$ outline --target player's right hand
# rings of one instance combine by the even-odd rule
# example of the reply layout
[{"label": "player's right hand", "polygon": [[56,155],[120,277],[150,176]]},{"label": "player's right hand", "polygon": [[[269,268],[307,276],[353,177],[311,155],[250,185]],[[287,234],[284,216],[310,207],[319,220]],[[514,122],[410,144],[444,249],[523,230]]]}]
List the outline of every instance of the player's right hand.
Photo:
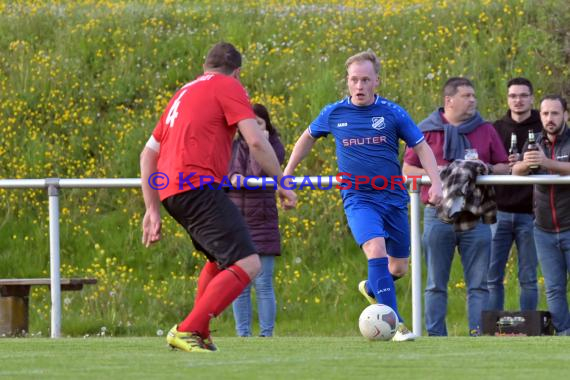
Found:
[{"label": "player's right hand", "polygon": [[295,208],[297,203],[297,196],[293,190],[282,188],[284,187],[279,187],[278,189],[278,193],[280,198],[282,207],[287,210]]},{"label": "player's right hand", "polygon": [[143,224],[142,226],[143,230],[142,243],[147,247],[161,239],[161,219],[159,211],[154,211],[147,209],[143,218]]}]

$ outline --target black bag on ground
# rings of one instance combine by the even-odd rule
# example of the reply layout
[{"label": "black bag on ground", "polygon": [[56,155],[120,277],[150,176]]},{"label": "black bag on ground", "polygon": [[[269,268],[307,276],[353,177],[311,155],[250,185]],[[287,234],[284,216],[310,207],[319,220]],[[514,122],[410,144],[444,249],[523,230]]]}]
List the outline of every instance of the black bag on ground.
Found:
[{"label": "black bag on ground", "polygon": [[482,312],[482,334],[487,335],[499,336],[506,335],[508,336],[513,335],[537,336],[544,335],[554,335],[554,329],[552,324],[550,312],[546,311],[508,311],[490,310]]}]

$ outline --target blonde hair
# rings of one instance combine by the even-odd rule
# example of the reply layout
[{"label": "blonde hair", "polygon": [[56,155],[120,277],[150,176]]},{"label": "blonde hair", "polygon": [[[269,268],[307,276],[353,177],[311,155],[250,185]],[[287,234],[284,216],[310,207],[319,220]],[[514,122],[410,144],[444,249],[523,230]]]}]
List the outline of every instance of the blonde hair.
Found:
[{"label": "blonde hair", "polygon": [[345,63],[345,67],[348,71],[349,66],[354,63],[357,62],[369,61],[372,63],[375,73],[379,75],[381,67],[380,61],[376,54],[370,49],[359,53],[358,53],[348,58]]}]

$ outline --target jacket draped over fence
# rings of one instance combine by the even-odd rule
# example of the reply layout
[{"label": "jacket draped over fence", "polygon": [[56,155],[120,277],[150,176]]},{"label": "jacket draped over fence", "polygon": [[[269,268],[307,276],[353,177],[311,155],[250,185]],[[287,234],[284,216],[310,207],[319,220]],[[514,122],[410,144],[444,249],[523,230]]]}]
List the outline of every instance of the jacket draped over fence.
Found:
[{"label": "jacket draped over fence", "polygon": [[443,199],[441,203],[437,208],[438,217],[445,223],[454,223],[454,231],[466,231],[474,228],[482,217],[483,223],[492,224],[496,222],[496,218],[497,206],[495,200],[494,186],[476,185],[476,180],[478,175],[486,175],[491,174],[489,167],[481,161],[475,160],[455,160],[441,172],[441,176],[443,184]]}]

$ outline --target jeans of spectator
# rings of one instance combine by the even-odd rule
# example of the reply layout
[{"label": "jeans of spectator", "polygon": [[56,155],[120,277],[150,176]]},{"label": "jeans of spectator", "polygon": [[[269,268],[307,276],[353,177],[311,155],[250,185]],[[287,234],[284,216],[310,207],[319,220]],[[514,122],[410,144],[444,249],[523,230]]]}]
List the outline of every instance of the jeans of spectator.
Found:
[{"label": "jeans of spectator", "polygon": [[435,207],[426,207],[424,211],[424,223],[423,244],[426,257],[427,275],[425,294],[425,317],[427,333],[431,336],[447,336],[446,318],[448,302],[448,285],[451,269],[456,247],[458,247],[463,269],[465,283],[467,291],[468,323],[470,335],[476,336],[481,334],[481,315],[488,302],[487,277],[491,247],[491,233],[490,226],[479,222],[472,230],[461,232],[455,232],[452,224],[447,224],[438,219]]},{"label": "jeans of spectator", "polygon": [[491,225],[492,241],[491,256],[488,277],[489,301],[488,310],[504,310],[504,286],[505,270],[513,242],[516,243],[518,263],[518,279],[520,287],[520,310],[536,310],[538,301],[537,270],[538,262],[533,232],[534,228],[534,214],[497,212],[497,223]]},{"label": "jeans of spectator", "polygon": [[261,262],[261,271],[257,276],[243,291],[236,299],[233,303],[233,310],[237,335],[243,337],[252,336],[252,314],[251,287],[255,288],[259,321],[260,329],[260,336],[264,336],[269,337],[273,335],[276,315],[276,302],[273,284],[274,266],[275,256],[260,256]]},{"label": "jeans of spectator", "polygon": [[546,297],[548,308],[552,316],[553,325],[557,332],[561,332],[570,329],[570,315],[567,297],[567,277],[570,272],[570,230],[558,233],[554,233],[546,232],[535,226],[534,233],[538,257],[544,278]]}]

